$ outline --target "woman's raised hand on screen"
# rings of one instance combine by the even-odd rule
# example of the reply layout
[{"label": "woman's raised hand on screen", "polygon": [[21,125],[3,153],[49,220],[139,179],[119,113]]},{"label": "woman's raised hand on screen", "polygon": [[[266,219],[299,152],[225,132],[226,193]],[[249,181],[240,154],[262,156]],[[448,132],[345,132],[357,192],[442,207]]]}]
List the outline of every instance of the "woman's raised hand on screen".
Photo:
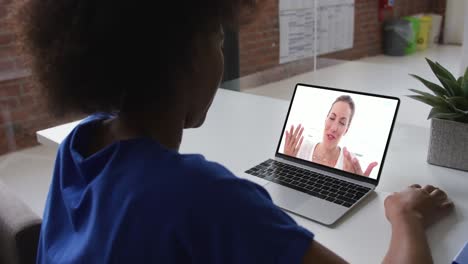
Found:
[{"label": "woman's raised hand on screen", "polygon": [[369,177],[372,171],[378,164],[377,162],[373,162],[368,165],[367,169],[363,172],[359,161],[355,156],[354,158],[345,146],[343,150],[344,152],[344,164],[343,169],[348,172],[356,174],[367,177]]},{"label": "woman's raised hand on screen", "polygon": [[294,126],[295,125],[291,125],[290,129],[286,131],[285,135],[284,154],[287,155],[296,157],[299,150],[301,146],[303,141],[303,137],[302,135],[304,128],[300,123],[295,129]]}]

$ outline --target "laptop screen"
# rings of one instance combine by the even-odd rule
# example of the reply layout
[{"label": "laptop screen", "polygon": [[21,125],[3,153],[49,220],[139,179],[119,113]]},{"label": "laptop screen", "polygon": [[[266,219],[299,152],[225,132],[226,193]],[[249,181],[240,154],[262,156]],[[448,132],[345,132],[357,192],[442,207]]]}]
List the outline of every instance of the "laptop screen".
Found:
[{"label": "laptop screen", "polygon": [[377,180],[380,174],[382,167],[399,104],[399,99],[383,96],[360,93],[329,88],[298,84],[293,97],[281,138],[277,153],[303,160],[328,167]]}]

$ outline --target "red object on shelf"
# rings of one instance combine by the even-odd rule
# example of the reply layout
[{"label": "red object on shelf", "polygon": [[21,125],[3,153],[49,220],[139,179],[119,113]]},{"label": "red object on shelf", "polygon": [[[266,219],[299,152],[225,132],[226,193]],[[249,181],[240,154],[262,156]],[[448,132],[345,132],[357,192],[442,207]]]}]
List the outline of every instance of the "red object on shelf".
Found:
[{"label": "red object on shelf", "polygon": [[379,21],[382,23],[385,17],[385,11],[388,11],[393,12],[394,0],[379,0]]}]

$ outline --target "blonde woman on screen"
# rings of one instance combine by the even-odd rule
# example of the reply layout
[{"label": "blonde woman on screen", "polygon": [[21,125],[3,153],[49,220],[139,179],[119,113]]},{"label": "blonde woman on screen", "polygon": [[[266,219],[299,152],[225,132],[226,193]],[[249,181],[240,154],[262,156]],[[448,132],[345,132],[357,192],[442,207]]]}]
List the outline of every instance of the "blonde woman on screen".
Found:
[{"label": "blonde woman on screen", "polygon": [[285,136],[284,154],[339,169],[352,173],[368,177],[372,171],[378,164],[377,162],[371,162],[364,172],[359,161],[346,147],[342,148],[338,146],[341,139],[348,131],[354,115],[355,109],[355,105],[353,100],[349,95],[344,95],[337,98],[332,105],[326,118],[325,125],[321,142],[315,143],[304,140],[303,134],[304,128],[300,123],[296,128],[292,124],[290,129],[286,131]]}]

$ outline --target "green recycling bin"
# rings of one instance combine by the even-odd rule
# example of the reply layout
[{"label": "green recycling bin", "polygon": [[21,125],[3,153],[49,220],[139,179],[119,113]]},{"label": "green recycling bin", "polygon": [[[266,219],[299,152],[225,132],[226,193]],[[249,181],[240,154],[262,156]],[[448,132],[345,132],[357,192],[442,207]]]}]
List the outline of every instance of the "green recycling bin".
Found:
[{"label": "green recycling bin", "polygon": [[415,53],[417,50],[417,38],[419,34],[420,28],[420,19],[416,17],[409,16],[403,18],[411,23],[412,33],[410,41],[408,42],[408,46],[406,47],[405,51],[406,55]]}]

